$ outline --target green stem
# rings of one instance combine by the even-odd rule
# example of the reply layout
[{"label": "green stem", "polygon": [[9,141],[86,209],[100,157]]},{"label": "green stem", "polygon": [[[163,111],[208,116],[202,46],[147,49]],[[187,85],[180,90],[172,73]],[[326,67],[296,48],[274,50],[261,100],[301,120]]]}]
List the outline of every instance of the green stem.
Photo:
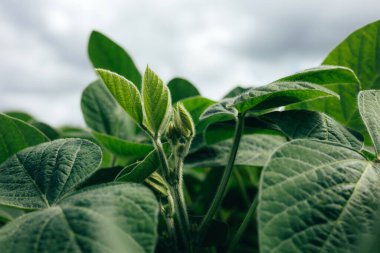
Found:
[{"label": "green stem", "polygon": [[170,193],[173,199],[174,214],[176,229],[180,234],[181,238],[181,244],[184,245],[184,252],[191,252],[191,243],[189,230],[190,226],[187,214],[187,211],[183,196],[182,183],[182,166],[177,169],[180,169],[179,174],[175,173],[173,178],[166,155],[161,142],[159,138],[153,138],[153,142],[159,158],[161,165],[162,175],[167,182],[169,187]]},{"label": "green stem", "polygon": [[162,202],[163,201],[159,201],[160,206],[161,214],[165,223],[170,241],[170,252],[175,251],[173,252],[178,252],[178,240],[175,231],[175,227],[174,220],[172,215],[167,213]]},{"label": "green stem", "polygon": [[192,252],[192,245],[190,233],[190,224],[185,200],[183,190],[183,160],[182,156],[181,156],[175,152],[174,154],[175,160],[175,171],[174,175],[176,179],[173,186],[175,196],[174,199],[178,204],[178,214],[179,214],[184,231],[184,244],[186,249],[190,252]]},{"label": "green stem", "polygon": [[235,127],[235,132],[233,142],[228,161],[217,189],[216,193],[212,202],[198,229],[199,232],[198,243],[200,246],[208,229],[211,221],[221,204],[225,194],[226,194],[227,185],[232,173],[233,166],[235,161],[240,141],[243,132],[244,124],[244,117],[243,113],[238,115],[237,123]]},{"label": "green stem", "polygon": [[258,203],[258,199],[257,194],[249,209],[243,221],[235,234],[233,238],[230,242],[227,248],[227,253],[231,253],[235,251],[234,250],[239,241],[244,233],[252,218],[256,212],[257,207]]}]

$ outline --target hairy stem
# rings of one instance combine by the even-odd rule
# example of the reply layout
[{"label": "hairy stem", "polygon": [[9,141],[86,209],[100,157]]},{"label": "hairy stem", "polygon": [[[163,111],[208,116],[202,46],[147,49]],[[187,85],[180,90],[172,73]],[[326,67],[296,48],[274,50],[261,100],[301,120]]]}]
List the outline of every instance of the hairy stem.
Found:
[{"label": "hairy stem", "polygon": [[234,250],[240,239],[244,233],[244,232],[252,219],[252,218],[256,212],[257,207],[258,203],[258,196],[257,194],[249,209],[243,221],[239,227],[233,238],[230,242],[227,248],[227,253],[231,253],[235,251]]},{"label": "hairy stem", "polygon": [[235,128],[233,143],[230,153],[228,161],[217,189],[216,193],[212,202],[198,229],[199,233],[198,244],[201,244],[208,229],[211,221],[221,204],[223,199],[226,192],[228,182],[231,176],[233,167],[236,157],[241,137],[243,132],[244,124],[244,115],[239,114]]},{"label": "hairy stem", "polygon": [[178,215],[180,216],[181,222],[184,228],[184,233],[185,239],[184,237],[185,243],[184,241],[185,247],[190,251],[188,252],[192,252],[192,246],[190,234],[190,224],[185,200],[183,190],[183,157],[175,152],[174,154],[175,164],[175,170],[174,177],[177,177],[174,181],[173,187],[175,196],[174,198],[178,205]]},{"label": "hairy stem", "polygon": [[[173,199],[174,214],[176,229],[179,232],[181,239],[180,241],[183,246],[183,252],[191,252],[191,244],[189,228],[190,228],[187,212],[187,210],[183,195],[182,182],[182,159],[179,162],[180,167],[177,168],[177,163],[174,175],[170,170],[169,165],[165,152],[161,142],[159,138],[154,138],[153,140],[155,148],[161,164],[162,170],[162,175],[167,182],[169,187],[170,193]],[[177,171],[178,168],[181,171]]]}]

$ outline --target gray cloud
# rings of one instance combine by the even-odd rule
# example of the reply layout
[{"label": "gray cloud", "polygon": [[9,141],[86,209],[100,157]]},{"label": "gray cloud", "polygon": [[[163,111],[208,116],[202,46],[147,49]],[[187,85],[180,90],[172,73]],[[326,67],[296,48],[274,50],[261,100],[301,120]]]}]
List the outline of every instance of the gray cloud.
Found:
[{"label": "gray cloud", "polygon": [[83,124],[79,103],[81,92],[86,85],[95,78],[88,61],[86,49],[88,36],[93,29],[100,30],[125,47],[142,70],[147,63],[167,81],[174,76],[182,76],[195,83],[205,96],[217,99],[237,84],[246,85],[261,85],[280,77],[319,64],[331,49],[354,30],[377,19],[380,8],[380,2],[372,0],[350,1],[335,0],[305,1],[296,0],[278,1],[271,0],[263,1],[238,0],[234,1],[184,1],[166,0],[162,1],[88,0],[49,1],[45,0],[23,1],[0,1],[0,30],[2,34],[0,41],[0,110],[20,109],[29,111],[41,119],[55,125],[66,123]]}]

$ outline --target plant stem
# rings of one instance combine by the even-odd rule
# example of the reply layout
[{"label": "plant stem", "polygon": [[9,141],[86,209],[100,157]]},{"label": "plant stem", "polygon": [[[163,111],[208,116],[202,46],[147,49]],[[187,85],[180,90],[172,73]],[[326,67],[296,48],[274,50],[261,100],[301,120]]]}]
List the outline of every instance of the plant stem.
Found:
[{"label": "plant stem", "polygon": [[[190,226],[187,214],[187,210],[183,195],[182,184],[182,160],[180,160],[179,167],[175,170],[179,169],[179,174],[175,173],[173,178],[166,155],[161,142],[159,138],[153,138],[153,142],[162,167],[162,175],[167,182],[169,187],[170,193],[173,199],[174,214],[176,229],[180,234],[181,238],[181,242],[184,247],[184,252],[191,252],[192,245],[191,243],[189,230]],[[176,163],[176,167],[178,166]]]},{"label": "plant stem", "polygon": [[183,157],[176,153],[176,150],[174,154],[175,164],[175,168],[174,177],[176,177],[176,180],[174,180],[173,188],[175,197],[174,196],[174,201],[176,201],[178,205],[178,214],[180,217],[181,221],[184,231],[185,240],[184,243],[185,247],[190,251],[188,252],[192,252],[192,245],[190,233],[190,224],[185,200],[183,190]]},{"label": "plant stem", "polygon": [[228,182],[231,176],[233,167],[237,153],[244,126],[244,114],[239,114],[237,119],[237,123],[235,127],[235,130],[233,142],[228,161],[217,189],[216,193],[212,202],[198,229],[199,232],[198,243],[200,246],[208,229],[211,221],[221,204],[223,199],[226,192]]},{"label": "plant stem", "polygon": [[250,222],[252,218],[256,212],[257,207],[258,203],[258,196],[257,194],[249,209],[246,215],[238,229],[233,238],[230,242],[227,248],[227,253],[231,253],[235,251],[234,250],[240,239]]}]

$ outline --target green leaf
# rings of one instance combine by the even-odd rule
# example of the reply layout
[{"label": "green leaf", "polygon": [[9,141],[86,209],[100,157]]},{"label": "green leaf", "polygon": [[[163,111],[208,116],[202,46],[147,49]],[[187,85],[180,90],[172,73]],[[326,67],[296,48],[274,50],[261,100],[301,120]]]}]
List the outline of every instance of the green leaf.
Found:
[{"label": "green leaf", "polygon": [[258,218],[260,235],[260,248],[262,253],[273,252],[356,252],[356,245],[362,236],[370,234],[379,203],[380,181],[380,169],[379,165],[368,161],[360,154],[348,148],[310,140],[296,140],[281,146],[271,157],[263,172],[259,194]]},{"label": "green leaf", "polygon": [[200,94],[197,88],[187,80],[180,78],[175,78],[168,82],[168,87],[170,91],[172,100],[172,104],[183,99],[195,96],[199,96]]},{"label": "green leaf", "polygon": [[58,139],[60,136],[59,132],[55,129],[49,125],[43,122],[41,122],[35,119],[29,114],[24,112],[16,111],[12,111],[8,112],[5,112],[5,114],[12,117],[23,121],[34,127],[42,132],[48,139],[53,140]]},{"label": "green leaf", "polygon": [[121,171],[124,168],[120,166],[115,166],[117,167],[112,167],[102,168],[97,170],[78,187],[75,189],[82,189],[87,187],[106,183],[110,183],[114,182],[117,176]]},{"label": "green leaf", "polygon": [[295,81],[291,82],[276,82],[260,87],[252,88],[245,92],[233,98],[228,98],[217,104],[212,105],[202,114],[201,118],[202,124],[207,125],[222,121],[226,121],[237,118],[238,113],[245,113],[249,111],[258,111],[262,114],[269,112],[274,109],[291,104],[303,101],[311,100],[319,98],[334,96],[336,100],[337,95],[331,91],[321,86],[305,82],[298,82]]},{"label": "green leaf", "polygon": [[135,85],[123,77],[115,73],[102,69],[97,69],[96,71],[108,89],[124,110],[140,125],[142,124],[143,120],[143,115],[141,99],[140,94],[138,90]]},{"label": "green leaf", "polygon": [[[152,150],[143,160],[130,165],[124,168],[119,174],[116,179],[117,181],[142,183],[146,179],[154,172],[158,169],[160,165],[159,158],[157,154],[156,150]],[[167,142],[163,146],[166,155],[169,156],[170,154],[170,146]]]},{"label": "green leaf", "polygon": [[124,77],[129,80],[133,83],[140,89],[142,80],[141,74],[140,74],[131,57],[127,53],[124,49],[107,37],[99,32],[93,31],[90,36],[88,47],[88,51],[89,57],[95,69],[96,68],[105,69],[116,73]]},{"label": "green leaf", "polygon": [[149,152],[153,150],[153,146],[149,144],[140,143],[123,140],[119,138],[112,136],[92,131],[92,133],[96,139],[110,151],[115,155],[128,158],[139,159],[145,157]]},{"label": "green leaf", "polygon": [[[235,163],[235,166],[263,166],[269,157],[275,149],[286,142],[285,138],[280,136],[256,134],[257,135],[244,135],[240,143]],[[186,166],[194,168],[211,167],[217,167],[224,166],[227,162],[232,145],[232,139],[230,139],[200,149],[186,157]]]},{"label": "green leaf", "polygon": [[199,122],[199,119],[203,112],[210,106],[216,103],[216,102],[207,98],[199,96],[195,96],[197,97],[186,98],[181,101],[182,103],[190,114],[193,120],[196,128]]},{"label": "green leaf", "polygon": [[340,124],[325,114],[311,111],[299,110],[290,110],[292,111],[276,112],[271,113],[263,116],[263,119],[268,120],[271,122],[275,123],[276,127],[286,136],[290,139],[314,139],[336,143],[355,149],[359,151],[363,148],[363,142],[359,140],[350,132]]},{"label": "green leaf", "polygon": [[165,129],[166,125],[168,122],[171,111],[171,97],[168,88],[158,76],[147,66],[144,76],[142,91],[143,104],[145,120],[144,122],[146,127],[149,129],[152,134],[156,135],[160,135]]},{"label": "green leaf", "polygon": [[315,82],[339,94],[340,100],[329,98],[311,101],[306,103],[300,103],[286,107],[289,109],[304,109],[321,111],[329,115],[342,124],[347,127],[358,131],[363,129],[364,127],[357,110],[357,95],[360,89],[360,82],[352,70],[344,67],[332,66],[320,66],[322,67],[306,70],[280,80],[298,80]]},{"label": "green leaf", "polygon": [[0,188],[0,204],[27,209],[36,209],[48,207],[55,204],[60,199],[76,187],[92,174],[99,166],[102,157],[100,148],[90,141],[79,139],[61,139],[54,141],[45,143],[25,149],[14,155],[0,165],[0,173],[1,177]]},{"label": "green leaf", "polygon": [[150,253],[154,250],[157,236],[156,227],[158,223],[158,205],[153,194],[146,187],[135,184],[114,184],[88,188],[65,199],[56,206],[24,215],[8,224],[0,229],[0,252],[4,253],[55,252],[64,252],[81,253],[85,252],[98,253],[108,252],[117,253],[127,252]]},{"label": "green leaf", "polygon": [[233,120],[237,120],[238,114],[238,110],[232,106],[233,100],[231,99],[225,99],[220,102],[215,104],[213,104],[206,109],[202,114],[200,117],[200,124],[205,127],[203,127],[204,130],[207,126],[212,124],[218,122]]},{"label": "green leaf", "polygon": [[380,158],[380,116],[379,112],[380,108],[380,91],[376,90],[368,90],[359,92],[358,100],[359,110],[362,118],[369,134],[372,140],[376,153],[377,157]]},{"label": "green leaf", "polygon": [[333,92],[321,86],[306,82],[293,81],[291,82],[275,82],[262,87],[252,88],[246,92],[234,98],[230,106],[236,108],[241,113],[247,112],[249,110],[269,110],[299,102],[316,99],[318,98],[335,96],[337,99],[339,96]]},{"label": "green leaf", "polygon": [[159,168],[159,159],[155,150],[153,150],[140,162],[130,165],[123,169],[117,177],[116,179],[117,181],[128,182],[132,182],[141,183],[147,178],[155,171]]},{"label": "green leaf", "polygon": [[380,45],[379,33],[380,29],[380,20],[367,25],[357,30],[351,34],[336,47],[326,58],[322,64],[345,66],[353,70],[360,81],[362,89],[379,89],[380,87],[379,71],[380,59],[378,56],[378,52]]},{"label": "green leaf", "polygon": [[20,111],[5,111],[7,112],[3,112],[7,115],[14,118],[27,122],[33,121],[34,119],[34,117],[28,113]]},{"label": "green leaf", "polygon": [[8,158],[19,151],[25,148],[39,144],[50,140],[44,135],[44,134],[34,127],[18,119],[8,116],[4,114],[0,113],[0,164]]},{"label": "green leaf", "polygon": [[39,130],[44,134],[51,140],[55,140],[59,138],[59,132],[51,126],[43,122],[36,121],[32,121],[32,122],[28,123],[33,126]]},{"label": "green leaf", "polygon": [[99,79],[86,87],[82,94],[81,101],[81,107],[86,125],[95,131],[106,134],[118,137],[122,139],[132,138],[135,134],[136,127],[129,116],[118,103],[104,84]]}]

